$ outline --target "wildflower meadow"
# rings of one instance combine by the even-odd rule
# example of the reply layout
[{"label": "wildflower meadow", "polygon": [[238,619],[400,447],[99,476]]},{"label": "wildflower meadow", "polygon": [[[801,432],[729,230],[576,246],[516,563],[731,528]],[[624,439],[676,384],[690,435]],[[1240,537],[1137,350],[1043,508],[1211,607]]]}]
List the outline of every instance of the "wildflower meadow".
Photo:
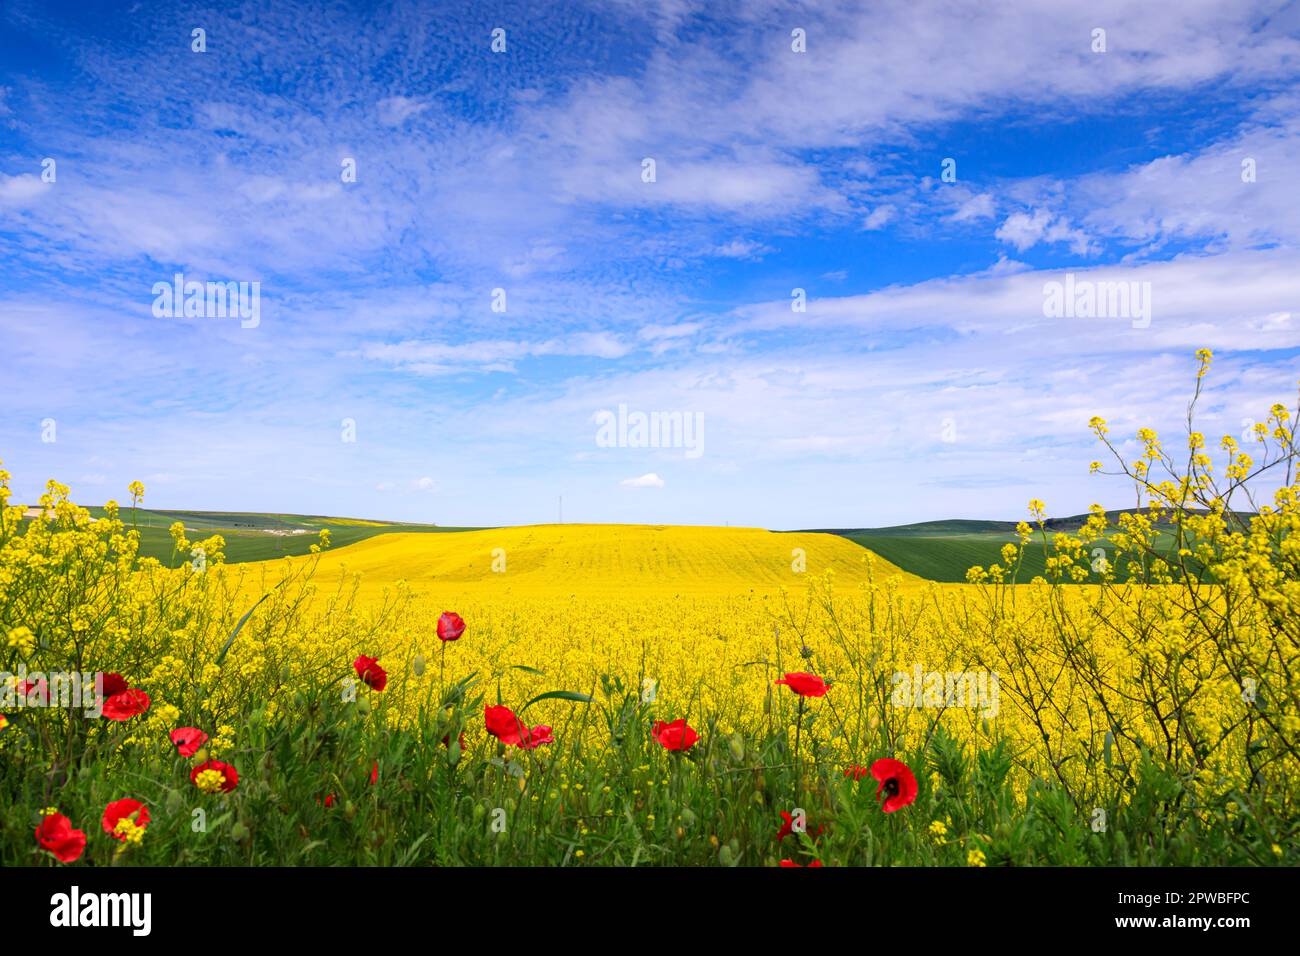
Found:
[{"label": "wildflower meadow", "polygon": [[[94,519],[53,480],[31,514],[13,502],[3,474],[0,538],[0,863],[7,867],[282,866],[768,867],[1296,865],[1300,790],[1300,506],[1293,406],[1272,405],[1249,446],[1195,431],[1196,408],[1213,356],[1199,351],[1187,433],[1172,440],[1142,429],[1137,457],[1125,458],[1105,421],[1091,421],[1100,454],[1091,469],[1132,487],[1135,506],[1112,524],[1100,507],[1072,534],[1046,531],[1047,505],[1036,499],[998,564],[971,568],[966,584],[927,583],[830,534],[788,536],[750,529],[683,528],[669,533],[568,525],[435,535],[383,535],[335,551],[325,530],[306,556],[227,565],[220,535],[192,541],[178,521],[171,561],[140,557],[133,516],[148,494],[138,482]],[[571,547],[590,565],[575,575],[535,556]],[[1018,569],[1030,549],[1043,555],[1047,573],[1026,581]],[[804,551],[807,569],[792,568],[791,551]]]}]

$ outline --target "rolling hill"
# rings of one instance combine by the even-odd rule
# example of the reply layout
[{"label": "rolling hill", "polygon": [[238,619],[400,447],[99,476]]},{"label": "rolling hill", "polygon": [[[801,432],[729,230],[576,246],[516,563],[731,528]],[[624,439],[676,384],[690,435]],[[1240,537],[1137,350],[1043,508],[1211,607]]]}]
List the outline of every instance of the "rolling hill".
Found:
[{"label": "rolling hill", "polygon": [[[316,579],[329,581],[342,573],[360,573],[362,591],[375,591],[402,579],[417,592],[467,596],[514,594],[522,596],[615,596],[633,592],[664,595],[777,594],[781,587],[797,588],[825,569],[835,569],[837,582],[851,585],[866,578],[868,567],[861,549],[841,536],[813,533],[782,533],[753,528],[567,524],[529,526],[470,531],[452,535],[400,533],[376,536],[322,556]],[[915,584],[921,581],[884,561],[876,561],[876,577],[897,575]],[[803,551],[806,573],[792,571],[796,548]]]},{"label": "rolling hill", "polygon": [[[1006,543],[1018,541],[1013,521],[952,519],[876,528],[817,530],[844,537],[876,553],[898,567],[912,574],[939,582],[963,582],[970,567],[1002,563],[1001,550]],[[1045,556],[1038,538],[1026,550],[1018,581],[1026,582],[1045,572]],[[1047,520],[1044,525],[1049,535],[1077,531],[1090,515],[1080,514]],[[1161,531],[1157,546],[1163,548],[1173,543],[1170,529],[1158,527]],[[1121,514],[1131,513],[1133,508],[1106,512],[1110,525],[1115,526]],[[1104,549],[1109,560],[1115,549],[1108,541],[1095,545]],[[1247,513],[1237,513],[1244,521],[1252,516]]]},{"label": "rolling hill", "polygon": [[[218,533],[224,538],[227,563],[236,563],[307,554],[311,545],[317,543],[321,529],[330,530],[333,547],[343,547],[385,533],[436,533],[468,530],[434,525],[373,521],[363,519],[285,514],[137,509],[123,507],[119,515],[127,527],[139,530],[141,535],[140,554],[171,564],[177,562],[169,529],[177,520],[184,525],[187,537],[192,543]],[[93,518],[103,518],[103,508],[88,508]],[[36,510],[29,508],[25,521],[30,520]]]}]

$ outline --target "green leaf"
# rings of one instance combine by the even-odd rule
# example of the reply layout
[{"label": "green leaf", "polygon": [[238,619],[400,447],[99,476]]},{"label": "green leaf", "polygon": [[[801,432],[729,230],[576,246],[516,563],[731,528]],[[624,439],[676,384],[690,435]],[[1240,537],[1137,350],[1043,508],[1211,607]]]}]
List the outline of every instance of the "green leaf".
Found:
[{"label": "green leaf", "polygon": [[536,668],[524,665],[511,665],[511,669],[516,669],[539,676],[545,676],[544,672]]},{"label": "green leaf", "polygon": [[400,867],[407,866],[414,857],[420,846],[424,843],[426,839],[432,835],[432,831],[426,831],[410,846],[397,865]]},{"label": "green leaf", "polygon": [[549,699],[566,700],[583,703],[591,703],[594,699],[589,695],[571,691],[549,691],[541,694],[533,698],[526,703],[519,713],[523,713],[535,703]]},{"label": "green leaf", "polygon": [[284,584],[284,579],[259,599],[240,619],[224,643],[215,660],[216,666],[221,666],[239,632],[255,610],[280,587]]}]

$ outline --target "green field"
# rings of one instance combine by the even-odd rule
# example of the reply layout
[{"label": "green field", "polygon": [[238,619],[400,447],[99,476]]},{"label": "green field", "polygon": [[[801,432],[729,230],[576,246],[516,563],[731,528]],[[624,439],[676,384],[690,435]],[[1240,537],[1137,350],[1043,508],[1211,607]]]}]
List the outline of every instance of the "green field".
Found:
[{"label": "green field", "polygon": [[[320,530],[328,528],[334,549],[381,534],[395,532],[450,532],[476,529],[307,515],[137,509],[121,508],[120,516],[126,527],[138,529],[141,535],[140,554],[173,565],[180,560],[173,552],[173,541],[168,530],[173,523],[181,521],[192,544],[217,533],[224,537],[226,561],[232,563],[265,560],[308,553],[311,545],[318,543]],[[94,518],[103,517],[103,508],[88,508]]]},{"label": "green field", "polygon": [[[903,570],[938,582],[964,582],[969,567],[1004,563],[1000,551],[1005,544],[1019,542],[1015,530],[1016,522],[954,519],[878,528],[852,529],[820,529],[845,537],[874,552]],[[1024,583],[1045,572],[1045,554],[1041,537],[1037,535],[1025,551],[1017,580]],[[1045,522],[1049,539],[1053,533],[1076,531],[1089,516],[1076,515]],[[1174,539],[1168,530],[1162,530],[1157,540],[1157,548],[1162,551],[1171,547]],[[1113,559],[1114,548],[1108,541],[1089,546],[1089,556],[1097,546],[1105,549],[1107,560]],[[1109,512],[1108,516],[1113,527],[1121,512]]]}]

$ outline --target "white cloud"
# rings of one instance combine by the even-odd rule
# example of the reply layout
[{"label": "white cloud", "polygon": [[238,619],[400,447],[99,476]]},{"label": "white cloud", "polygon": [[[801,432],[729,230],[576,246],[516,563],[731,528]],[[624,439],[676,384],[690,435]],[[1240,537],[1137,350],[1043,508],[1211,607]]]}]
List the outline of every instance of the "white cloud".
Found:
[{"label": "white cloud", "polygon": [[895,211],[894,207],[889,205],[885,205],[874,208],[864,221],[863,228],[869,231],[872,231],[880,229],[887,225],[894,217]]},{"label": "white cloud", "polygon": [[1012,245],[1019,251],[1025,251],[1041,242],[1050,244],[1060,242],[1068,243],[1072,252],[1078,255],[1087,255],[1090,248],[1088,237],[1080,230],[1070,225],[1064,218],[1058,217],[1043,209],[1036,209],[1032,213],[1018,212],[1011,214],[996,231],[995,238]]},{"label": "white cloud", "polygon": [[995,213],[996,205],[991,195],[987,193],[981,193],[968,198],[949,219],[955,222],[965,222],[976,221],[992,217]]},{"label": "white cloud", "polygon": [[426,111],[430,106],[426,101],[416,98],[401,96],[393,96],[380,100],[377,104],[377,110],[380,121],[387,126],[399,126],[412,116],[416,116]]},{"label": "white cloud", "polygon": [[19,205],[29,203],[37,197],[50,190],[51,184],[43,182],[40,177],[29,173],[22,174],[15,176],[7,176],[0,172],[0,203]]},{"label": "white cloud", "polygon": [[620,487],[640,489],[641,488],[663,488],[666,484],[661,477],[654,473],[648,473],[639,477],[626,479],[620,482]]}]

